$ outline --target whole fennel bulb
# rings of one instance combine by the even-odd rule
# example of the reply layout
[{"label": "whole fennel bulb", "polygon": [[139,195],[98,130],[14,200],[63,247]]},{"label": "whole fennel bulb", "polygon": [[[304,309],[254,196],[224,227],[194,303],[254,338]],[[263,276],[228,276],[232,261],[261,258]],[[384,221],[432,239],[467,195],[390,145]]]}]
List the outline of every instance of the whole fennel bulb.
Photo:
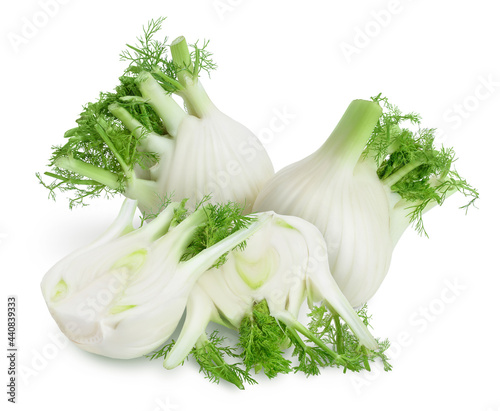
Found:
[{"label": "whole fennel bulb", "polygon": [[[273,210],[278,213],[299,216],[313,223],[322,233],[327,243],[330,269],[341,290],[352,305],[356,307],[366,303],[378,290],[388,271],[393,250],[402,234],[413,223],[419,231],[423,232],[422,215],[436,205],[441,204],[448,195],[458,191],[473,197],[469,205],[477,198],[477,192],[451,168],[455,156],[451,149],[436,150],[433,146],[433,130],[420,129],[417,133],[401,126],[405,120],[419,125],[420,119],[414,114],[404,115],[379,95],[371,101],[359,100],[353,101],[326,142],[313,154],[279,171],[264,187],[258,196],[253,211]],[[384,105],[386,112],[381,109],[380,102]]]},{"label": "whole fennel bulb", "polygon": [[[91,244],[65,257],[47,272],[42,281],[42,292],[50,312],[62,332],[79,347],[87,351],[113,358],[129,359],[145,355],[165,342],[175,329],[184,311],[189,294],[200,275],[212,266],[227,252],[240,244],[260,227],[264,221],[257,220],[243,230],[236,231],[183,262],[187,248],[191,247],[196,234],[210,219],[221,220],[214,214],[228,206],[207,209],[200,208],[183,220],[179,219],[185,209],[182,204],[172,203],[146,225],[134,230],[131,224],[137,201],[126,200],[117,219],[103,235]],[[204,238],[201,247],[205,246],[212,238]]]},{"label": "whole fennel bulb", "polygon": [[[209,71],[215,67],[205,44],[201,48],[193,44],[191,52],[183,36],[170,44],[152,38],[160,29],[163,18],[150,22],[138,44],[130,47],[121,55],[122,59],[131,62],[114,93],[101,93],[98,102],[87,104],[77,121],[78,126],[66,132],[67,143],[56,148],[50,161],[52,171],[44,173],[55,180],[46,186],[53,192],[58,189],[75,193],[69,205],[85,202],[86,198],[108,193],[113,194],[120,193],[128,198],[137,200],[141,210],[147,214],[156,214],[163,202],[169,195],[175,202],[189,198],[188,205],[191,209],[208,195],[212,204],[232,201],[245,206],[245,213],[250,212],[256,197],[263,185],[274,173],[273,165],[263,145],[249,129],[220,111],[209,98],[199,79],[201,70]],[[178,95],[185,103],[185,110],[171,95]]]}]

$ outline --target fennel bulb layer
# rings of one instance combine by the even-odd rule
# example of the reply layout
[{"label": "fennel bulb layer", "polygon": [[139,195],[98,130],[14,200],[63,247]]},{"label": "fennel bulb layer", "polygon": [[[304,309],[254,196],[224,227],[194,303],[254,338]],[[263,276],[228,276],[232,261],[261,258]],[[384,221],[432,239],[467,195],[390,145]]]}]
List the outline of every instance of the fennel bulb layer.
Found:
[{"label": "fennel bulb layer", "polygon": [[376,292],[388,270],[393,249],[393,245],[390,234],[390,220],[389,205],[386,192],[377,175],[375,165],[368,159],[359,159],[367,140],[381,113],[378,104],[366,101],[356,100],[351,105],[339,124],[326,143],[314,153],[304,159],[281,170],[260,192],[253,211],[273,210],[278,213],[298,216],[314,224],[321,232],[327,244],[330,270],[341,290],[354,308],[363,304]]},{"label": "fennel bulb layer", "polygon": [[185,198],[189,198],[191,204],[196,204],[209,194],[211,203],[224,203],[228,201],[233,201],[245,206],[244,212],[249,213],[258,194],[263,185],[274,175],[274,170],[270,160],[263,146],[254,134],[244,126],[229,117],[213,106],[203,117],[189,116],[180,124],[178,134],[175,140],[174,153],[171,160],[159,181],[159,188],[162,193],[173,193],[174,201],[179,201]]}]

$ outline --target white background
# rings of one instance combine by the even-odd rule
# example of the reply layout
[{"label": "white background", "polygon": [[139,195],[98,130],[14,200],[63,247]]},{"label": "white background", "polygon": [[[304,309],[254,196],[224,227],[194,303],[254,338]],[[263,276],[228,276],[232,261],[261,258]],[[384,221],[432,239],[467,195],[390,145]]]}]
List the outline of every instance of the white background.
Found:
[{"label": "white background", "polygon": [[[499,151],[500,62],[498,10],[495,1],[410,0],[342,1],[249,1],[239,0],[175,1],[58,1],[48,17],[43,1],[1,2],[1,58],[0,239],[1,299],[0,346],[6,347],[6,297],[11,294],[18,295],[18,368],[24,372],[18,379],[18,402],[12,410],[132,410],[136,411],[209,409],[351,409],[500,411],[498,340],[499,243],[497,158]],[[307,380],[302,374],[281,376],[273,380],[259,378],[260,383],[241,392],[226,384],[215,386],[200,376],[194,363],[166,372],[159,362],[110,360],[83,352],[65,342],[45,307],[39,287],[42,276],[58,259],[94,238],[114,217],[122,200],[96,200],[91,207],[69,210],[63,196],[55,203],[47,199],[47,191],[36,182],[35,171],[44,172],[51,146],[63,142],[63,132],[72,127],[82,105],[97,98],[98,92],[112,89],[125,66],[117,58],[125,43],[132,43],[147,20],[168,15],[164,32],[172,39],[183,34],[191,41],[207,38],[220,69],[202,80],[214,103],[262,137],[278,111],[294,114],[283,129],[264,141],[277,170],[313,151],[325,140],[352,98],[367,98],[382,92],[404,110],[421,112],[426,127],[439,127],[441,142],[456,148],[458,169],[481,193],[480,203],[466,216],[458,208],[464,201],[456,194],[441,208],[432,210],[425,219],[430,240],[407,231],[396,248],[388,277],[369,305],[375,335],[392,339],[392,373],[344,374],[333,368]],[[7,366],[3,353],[0,371],[1,391],[6,392]],[[33,34],[26,30],[31,21],[39,26]],[[6,394],[1,394],[2,410],[6,402]]]}]

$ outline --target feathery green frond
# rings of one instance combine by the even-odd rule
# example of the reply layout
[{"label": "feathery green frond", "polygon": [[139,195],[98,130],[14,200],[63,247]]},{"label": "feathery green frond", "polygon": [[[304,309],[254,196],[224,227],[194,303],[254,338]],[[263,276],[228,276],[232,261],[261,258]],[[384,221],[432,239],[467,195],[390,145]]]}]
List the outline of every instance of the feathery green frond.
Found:
[{"label": "feathery green frond", "polygon": [[200,366],[200,371],[211,381],[217,383],[222,379],[236,385],[239,389],[244,389],[243,383],[255,384],[256,382],[250,375],[247,369],[242,368],[240,363],[227,363],[223,358],[239,358],[234,349],[223,345],[225,338],[219,335],[219,333],[216,329],[207,339],[205,333],[191,353]]},{"label": "feathery green frond", "polygon": [[[458,191],[471,199],[462,207],[466,209],[478,199],[478,192],[451,167],[456,160],[454,149],[441,147],[440,149],[435,147],[435,129],[421,128],[421,120],[419,115],[414,113],[404,114],[395,106],[389,103],[387,98],[379,95],[371,99],[382,105],[384,111],[375,128],[365,150],[365,155],[374,159],[378,166],[377,173],[381,181],[406,202],[410,221],[419,233],[427,235],[424,228],[422,217],[424,211],[432,202],[441,205],[447,196],[453,192]],[[411,126],[406,129],[405,125]]]},{"label": "feathery green frond", "polygon": [[[345,359],[347,363],[354,366],[344,368],[354,371],[358,371],[362,369],[370,370],[370,363],[378,359],[384,364],[384,370],[389,371],[391,368],[385,353],[389,346],[389,342],[385,340],[381,342],[377,340],[380,348],[376,351],[369,350],[362,346],[357,338],[346,324],[342,321],[338,315],[329,311],[324,305],[314,307],[308,315],[310,319],[308,327],[311,332],[325,343],[332,346],[335,351]],[[366,305],[356,312],[368,328],[371,317],[367,313]],[[337,366],[340,364],[331,363],[330,366]]]},{"label": "feathery green frond", "polygon": [[[197,209],[202,208],[207,217],[207,222],[196,231],[193,241],[187,249],[182,259],[184,261],[190,259],[205,249],[213,245],[239,230],[245,228],[255,220],[255,217],[251,215],[243,215],[244,206],[233,202],[229,202],[224,204],[214,204],[206,203],[209,197],[205,197],[197,206]],[[217,262],[213,267],[220,267],[226,260],[227,252]],[[242,242],[237,248],[242,249],[246,246],[246,242]]]},{"label": "feathery green frond", "polygon": [[285,374],[291,372],[291,361],[284,357],[284,349],[288,344],[286,334],[281,324],[274,318],[270,314],[267,302],[264,300],[255,304],[251,314],[243,319],[239,329],[240,339],[238,344],[241,348],[243,361],[248,370],[253,368],[257,372],[263,371],[268,378],[273,378],[281,373]]}]

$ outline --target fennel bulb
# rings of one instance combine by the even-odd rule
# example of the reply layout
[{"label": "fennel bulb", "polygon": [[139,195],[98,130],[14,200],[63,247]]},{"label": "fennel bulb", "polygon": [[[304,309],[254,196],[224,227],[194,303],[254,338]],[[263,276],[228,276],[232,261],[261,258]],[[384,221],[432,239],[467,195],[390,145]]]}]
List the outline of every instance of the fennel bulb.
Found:
[{"label": "fennel bulb", "polygon": [[[388,271],[393,250],[402,234],[410,224],[414,224],[423,233],[422,214],[437,204],[441,204],[448,195],[458,191],[473,197],[472,204],[478,193],[450,167],[455,158],[451,149],[436,150],[433,146],[433,130],[421,129],[416,133],[400,126],[405,121],[419,124],[419,117],[414,114],[405,115],[378,95],[373,101],[357,100],[353,101],[326,142],[313,154],[281,170],[267,183],[259,194],[253,210],[258,211],[272,210],[278,213],[299,216],[309,221],[318,227],[327,242],[330,270],[340,288],[353,307],[361,306],[373,296],[383,281]],[[379,103],[383,103],[387,111],[384,115]]]},{"label": "fennel bulb", "polygon": [[[184,204],[172,203],[147,225],[134,230],[131,224],[136,206],[136,201],[126,200],[117,219],[101,237],[91,244],[67,256],[48,271],[41,284],[43,295],[51,314],[64,334],[79,347],[87,351],[109,357],[127,359],[145,355],[165,342],[175,329],[184,311],[190,291],[200,275],[216,263],[226,253],[240,244],[262,226],[265,221],[265,216],[243,230],[235,230],[235,221],[224,220],[224,216],[232,213],[229,205],[217,208],[200,208],[183,220]],[[218,229],[213,231],[218,238],[203,236],[195,256],[191,250],[198,235],[207,226]],[[222,239],[221,229],[227,236]],[[186,255],[191,258],[184,261]]]},{"label": "fennel bulb", "polygon": [[[288,337],[299,357],[300,364],[297,369],[308,374],[318,374],[320,366],[335,365],[357,370],[365,366],[364,362],[381,356],[379,344],[373,337],[341,292],[330,273],[325,242],[319,230],[312,224],[298,217],[283,216],[267,211],[270,217],[259,231],[247,240],[245,248],[231,251],[224,265],[205,272],[192,290],[187,303],[186,319],[179,337],[165,355],[164,366],[169,369],[179,366],[195,346],[195,351],[203,350],[209,343],[205,331],[210,321],[239,330],[243,361],[247,368],[264,368],[265,374],[272,378],[278,373],[288,372],[292,370],[282,351]],[[352,356],[334,351],[322,338],[303,325],[298,319],[300,309],[306,297],[310,306],[315,302],[323,302],[336,317],[341,317],[366,349],[364,357],[357,351]],[[256,327],[254,317],[256,309],[269,322],[272,332],[267,331],[264,340],[246,336]],[[263,356],[255,355],[260,343],[271,344],[281,342]],[[303,335],[314,344],[314,348],[306,347],[299,334]],[[268,362],[271,354],[276,362]],[[337,345],[342,338],[339,330]]]},{"label": "fennel bulb", "polygon": [[[188,205],[191,209],[208,195],[212,204],[231,202],[245,205],[245,213],[250,212],[256,197],[263,185],[275,172],[265,149],[258,139],[249,129],[221,112],[211,101],[198,78],[201,71],[216,68],[204,43],[203,48],[194,44],[192,53],[184,38],[179,36],[170,46],[165,41],[153,40],[164,19],[150,22],[137,46],[130,46],[120,57],[131,63],[120,79],[120,84],[113,93],[101,93],[98,102],[86,104],[77,122],[78,126],[66,132],[67,144],[56,147],[49,164],[53,170],[44,174],[55,179],[49,185],[42,182],[53,194],[56,189],[75,193],[69,206],[85,202],[88,197],[120,193],[128,198],[138,200],[140,209],[147,214],[156,214],[165,199],[171,195],[174,202],[189,198]],[[172,94],[180,95],[185,105],[185,110],[172,98]],[[169,47],[172,58],[168,57]]]}]

